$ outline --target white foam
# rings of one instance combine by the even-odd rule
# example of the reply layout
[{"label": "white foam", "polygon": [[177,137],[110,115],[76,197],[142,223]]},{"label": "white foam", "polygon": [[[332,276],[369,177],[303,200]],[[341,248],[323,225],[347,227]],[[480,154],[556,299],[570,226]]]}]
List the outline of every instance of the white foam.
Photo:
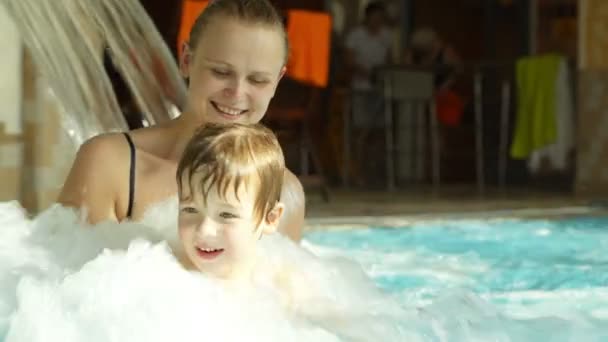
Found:
[{"label": "white foam", "polygon": [[[292,305],[286,310],[277,293],[263,287],[237,292],[229,290],[215,280],[183,269],[170,251],[175,232],[170,219],[156,227],[136,223],[102,224],[93,229],[79,223],[74,212],[57,206],[30,220],[17,203],[0,203],[0,340],[7,342],[64,341],[68,342],[127,341],[332,341],[537,341],[541,336],[558,341],[592,341],[601,332],[594,320],[606,315],[599,309],[591,318],[579,315],[557,318],[528,317],[523,321],[508,317],[487,301],[468,292],[445,294],[429,303],[401,300],[380,291],[358,265],[340,255],[324,255],[320,257],[278,235],[261,240],[264,257],[276,268],[297,266],[299,276],[287,280],[295,295]],[[172,202],[153,210],[173,215]]]},{"label": "white foam", "polygon": [[[307,288],[296,293],[311,293],[307,286],[317,286],[318,294],[299,298],[296,306],[301,315],[295,315],[282,307],[274,292],[262,290],[235,294],[208,277],[184,270],[176,260],[164,238],[175,234],[135,223],[120,224],[106,223],[93,228],[78,223],[75,212],[56,206],[30,221],[16,202],[0,204],[0,335],[6,334],[6,341],[183,341],[187,340],[250,341],[340,341],[342,336],[368,334],[373,331],[372,327],[357,330],[355,322],[364,318],[370,305],[350,305],[351,295],[343,292],[339,295],[323,290],[329,280],[336,286],[347,287],[348,282],[337,269],[323,269],[323,264],[312,255],[279,236],[263,240],[266,249],[274,251],[266,256],[271,264],[282,265],[304,257],[311,261],[300,265],[312,275],[308,284],[294,283],[294,287]],[[375,323],[369,318],[368,323],[374,324],[388,336],[382,320]],[[367,278],[367,293],[380,297]],[[345,318],[342,310],[350,309],[351,318]],[[355,276],[365,278],[364,273]]]}]

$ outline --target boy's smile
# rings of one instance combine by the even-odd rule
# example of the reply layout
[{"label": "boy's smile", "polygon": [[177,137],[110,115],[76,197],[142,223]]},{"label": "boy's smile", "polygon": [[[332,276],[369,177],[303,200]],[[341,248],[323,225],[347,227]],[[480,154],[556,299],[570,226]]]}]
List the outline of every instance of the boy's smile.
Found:
[{"label": "boy's smile", "polygon": [[[202,272],[222,278],[239,277],[250,269],[255,262],[256,248],[257,241],[262,233],[261,228],[265,223],[257,224],[254,213],[257,186],[257,182],[252,182],[256,177],[251,177],[248,182],[244,182],[235,190],[232,182],[223,193],[216,185],[211,185],[206,200],[202,195],[204,191],[195,188],[191,196],[191,186],[185,186],[180,195],[179,234],[186,254],[195,267]],[[182,184],[199,184],[200,175],[194,174],[194,182],[185,182]]]},{"label": "boy's smile", "polygon": [[224,252],[224,248],[215,249],[217,248],[208,248],[206,247],[196,246],[196,251],[199,256],[203,259],[210,260],[212,260],[218,257]]}]

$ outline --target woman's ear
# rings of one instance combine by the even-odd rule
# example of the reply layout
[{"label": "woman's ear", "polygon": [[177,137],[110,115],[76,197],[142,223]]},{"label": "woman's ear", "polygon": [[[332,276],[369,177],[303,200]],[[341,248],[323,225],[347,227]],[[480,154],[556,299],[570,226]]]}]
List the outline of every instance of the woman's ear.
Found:
[{"label": "woman's ear", "polygon": [[[286,73],[287,69],[287,67],[285,66],[283,66],[279,73],[277,81],[274,86],[274,90],[276,93],[276,90],[280,82]],[[274,94],[273,95],[274,97]]]},{"label": "woman's ear", "polygon": [[180,71],[181,75],[185,78],[189,78],[189,74],[192,61],[192,53],[188,43],[183,43],[181,48],[180,61]]},{"label": "woman's ear", "polygon": [[282,203],[278,202],[273,209],[269,211],[264,219],[263,224],[264,225],[263,230],[263,234],[270,234],[276,232],[278,228],[279,221],[283,214],[284,210],[284,206]]}]

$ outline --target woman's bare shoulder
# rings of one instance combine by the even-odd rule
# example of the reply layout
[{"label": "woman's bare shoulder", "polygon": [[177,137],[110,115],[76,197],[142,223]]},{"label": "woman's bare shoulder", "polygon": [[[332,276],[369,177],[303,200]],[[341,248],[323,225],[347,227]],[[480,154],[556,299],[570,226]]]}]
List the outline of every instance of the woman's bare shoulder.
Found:
[{"label": "woman's bare shoulder", "polygon": [[[128,144],[123,134],[117,133],[108,133],[91,138],[81,145],[67,177],[57,202],[70,206],[79,207],[85,205],[90,206],[94,203],[107,203],[108,207],[112,206],[116,196],[117,183],[125,177],[118,177],[123,174],[128,166]],[[92,212],[95,208],[87,208]]]},{"label": "woman's bare shoulder", "polygon": [[290,169],[285,169],[284,176],[284,189],[289,191],[297,195],[302,196],[304,195],[304,190],[302,184],[296,175],[289,170]]},{"label": "woman's bare shoulder", "polygon": [[[128,161],[129,151],[129,146],[126,138],[125,133],[117,132],[119,133],[105,133],[94,137],[85,142],[80,148],[78,154],[83,156],[84,160],[93,159],[93,162],[103,162],[108,158],[112,161]],[[141,148],[145,150],[147,146],[154,142],[162,141],[166,134],[167,128],[163,127],[152,126],[133,130],[128,132],[129,136],[138,150]]]},{"label": "woman's bare shoulder", "polygon": [[286,169],[284,175],[284,182],[281,194],[281,200],[285,205],[284,214],[279,223],[279,232],[283,233],[294,241],[300,241],[304,224],[305,214],[305,195],[303,187],[299,179],[290,171]]},{"label": "woman's bare shoulder", "polygon": [[168,123],[142,128],[130,131],[129,134],[138,150],[138,152],[144,152],[149,155],[162,158],[174,145],[176,136],[180,133],[175,127],[174,122],[168,122]]},{"label": "woman's bare shoulder", "polygon": [[101,157],[108,157],[113,159],[119,156],[124,151],[128,150],[128,144],[126,138],[123,133],[106,133],[99,135],[92,138],[83,143],[79,149],[78,156],[86,159],[87,160],[91,159],[101,161],[96,158]]},{"label": "woman's bare shoulder", "polygon": [[[108,219],[121,220],[126,213],[125,210],[129,192],[125,190],[129,183],[130,157],[130,149],[125,133],[105,133],[92,138],[81,145],[58,198],[58,202],[64,205],[79,208],[86,207],[88,217],[90,222],[96,222]],[[139,153],[140,152],[154,151],[154,148],[162,147],[163,142],[164,130],[154,127],[133,130],[128,133],[138,152],[138,169],[145,169],[148,153]]]},{"label": "woman's bare shoulder", "polygon": [[[87,141],[80,147],[73,165],[72,170],[77,178],[102,177],[106,179],[114,176],[122,180],[124,175],[130,164],[130,147],[125,133],[117,132],[119,133],[106,133],[93,137]],[[165,133],[166,129],[152,126],[145,128],[129,131],[128,134],[138,151],[147,152],[154,151],[158,144],[162,145],[167,134]],[[100,174],[103,170],[107,174]]]}]

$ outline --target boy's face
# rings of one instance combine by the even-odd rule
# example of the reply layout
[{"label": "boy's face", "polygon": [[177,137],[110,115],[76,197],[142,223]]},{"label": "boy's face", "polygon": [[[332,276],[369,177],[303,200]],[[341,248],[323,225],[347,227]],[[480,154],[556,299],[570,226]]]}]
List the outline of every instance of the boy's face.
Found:
[{"label": "boy's face", "polygon": [[194,52],[186,48],[181,63],[182,76],[189,78],[188,101],[189,109],[207,122],[223,123],[236,122],[247,124],[259,122],[266,112],[270,101],[274,94],[279,81],[285,71],[284,65],[285,55],[284,40],[279,30],[258,25],[246,24],[230,18],[219,17],[212,19],[204,29]]},{"label": "boy's face", "polygon": [[[202,272],[226,279],[239,277],[248,273],[255,262],[257,242],[262,234],[268,234],[276,231],[279,219],[283,210],[280,204],[257,224],[254,208],[258,185],[244,181],[235,194],[233,185],[229,186],[225,196],[221,196],[216,186],[211,187],[205,204],[199,184],[200,175],[194,174],[192,183],[184,178],[180,195],[179,226],[179,235],[186,255],[194,267]],[[188,184],[192,184],[196,188],[191,188]]]}]

